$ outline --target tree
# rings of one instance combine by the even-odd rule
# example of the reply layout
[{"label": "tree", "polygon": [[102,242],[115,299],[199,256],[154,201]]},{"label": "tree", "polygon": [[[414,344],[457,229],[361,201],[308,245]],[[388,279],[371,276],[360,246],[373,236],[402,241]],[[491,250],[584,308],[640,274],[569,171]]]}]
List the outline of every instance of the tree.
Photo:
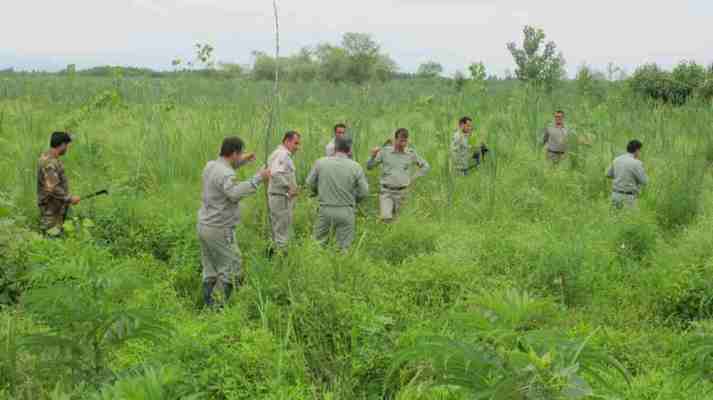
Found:
[{"label": "tree", "polygon": [[205,69],[209,69],[213,68],[214,64],[213,55],[214,47],[208,44],[202,44],[198,43],[195,45],[196,51],[196,61],[201,63]]},{"label": "tree", "polygon": [[518,48],[514,41],[507,44],[508,49],[512,55],[517,66],[515,73],[518,79],[531,84],[551,90],[556,83],[564,77],[564,58],[561,52],[557,52],[556,44],[552,41],[545,43],[545,34],[543,30],[529,26],[525,26],[523,30],[524,35],[522,48]]},{"label": "tree", "polygon": [[443,67],[441,64],[434,61],[429,61],[418,66],[417,73],[418,76],[424,78],[434,78],[440,75],[443,71]]},{"label": "tree", "polygon": [[471,80],[478,82],[485,81],[487,77],[486,69],[482,61],[477,63],[472,63],[468,68],[471,75]]},{"label": "tree", "polygon": [[372,39],[370,35],[363,33],[345,33],[342,39],[342,46],[349,60],[349,76],[355,83],[362,83],[367,81],[373,77],[374,70],[379,61],[380,55],[380,46]]}]

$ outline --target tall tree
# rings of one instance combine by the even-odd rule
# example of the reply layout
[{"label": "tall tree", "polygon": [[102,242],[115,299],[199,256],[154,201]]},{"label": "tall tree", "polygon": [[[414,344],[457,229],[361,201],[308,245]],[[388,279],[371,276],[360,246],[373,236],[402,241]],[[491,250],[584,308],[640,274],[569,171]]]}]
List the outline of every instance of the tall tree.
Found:
[{"label": "tall tree", "polygon": [[545,42],[546,35],[542,29],[529,26],[525,26],[523,30],[524,37],[521,49],[518,47],[515,42],[511,42],[506,45],[512,55],[517,66],[515,73],[518,79],[551,90],[556,83],[564,77],[564,69],[565,61],[561,52],[557,52],[557,46],[553,41]]}]

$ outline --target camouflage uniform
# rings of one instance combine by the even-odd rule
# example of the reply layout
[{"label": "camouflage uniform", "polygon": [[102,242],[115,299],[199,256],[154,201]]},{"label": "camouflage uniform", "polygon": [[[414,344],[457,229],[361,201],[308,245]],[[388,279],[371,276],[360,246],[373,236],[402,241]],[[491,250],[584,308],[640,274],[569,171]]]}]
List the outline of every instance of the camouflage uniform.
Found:
[{"label": "camouflage uniform", "polygon": [[[403,152],[399,152],[391,145],[387,145],[381,149],[377,155],[369,159],[367,165],[367,169],[374,169],[378,164],[383,164],[382,173],[380,180],[381,189],[379,198],[380,202],[380,215],[383,221],[390,221],[398,214],[406,199],[411,181],[428,174],[430,167],[426,160],[419,156],[413,148],[406,148]],[[411,167],[415,164],[420,168],[418,172],[412,176],[411,173]]]},{"label": "camouflage uniform", "polygon": [[543,136],[542,143],[547,149],[547,158],[554,163],[557,163],[564,159],[567,151],[567,143],[569,134],[569,130],[564,126],[560,128],[553,125],[546,127],[543,131]]},{"label": "camouflage uniform", "polygon": [[40,156],[38,163],[37,188],[38,200],[38,204],[40,211],[40,227],[43,232],[49,235],[55,236],[62,233],[65,215],[70,206],[72,197],[69,191],[69,186],[62,162],[59,158],[53,156],[49,150]]},{"label": "camouflage uniform", "polygon": [[608,178],[613,179],[612,190],[612,203],[615,208],[622,208],[627,207],[636,208],[637,199],[642,187],[648,183],[648,178],[644,170],[642,162],[629,153],[626,153],[614,159],[614,160],[607,173]]},{"label": "camouflage uniform", "polygon": [[472,151],[468,141],[469,137],[459,130],[455,132],[451,145],[452,161],[455,171],[460,175],[467,175],[470,170],[475,166],[475,161],[473,157]]},{"label": "camouflage uniform", "polygon": [[368,183],[363,170],[359,164],[351,160],[342,152],[333,157],[325,157],[316,161],[305,183],[313,190],[317,192],[319,200],[319,216],[314,233],[316,240],[324,245],[332,228],[335,230],[337,244],[342,249],[347,249],[351,244],[354,238],[355,224],[355,207],[357,202],[368,196]]},{"label": "camouflage uniform", "polygon": [[269,183],[268,188],[268,204],[270,211],[270,218],[272,226],[272,236],[276,247],[282,249],[286,248],[288,244],[293,217],[293,213],[295,204],[295,198],[290,198],[289,193],[290,189],[296,190],[297,187],[294,162],[291,157],[291,153],[284,145],[280,145],[270,156],[268,160],[268,167],[270,170],[272,178]]}]

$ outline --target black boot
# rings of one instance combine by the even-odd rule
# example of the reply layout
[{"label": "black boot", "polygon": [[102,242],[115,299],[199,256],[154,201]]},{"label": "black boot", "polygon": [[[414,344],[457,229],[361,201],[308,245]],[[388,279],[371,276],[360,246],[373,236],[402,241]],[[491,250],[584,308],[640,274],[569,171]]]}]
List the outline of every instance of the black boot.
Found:
[{"label": "black boot", "polygon": [[214,303],[212,293],[213,295],[214,285],[215,287],[215,282],[208,281],[204,281],[203,284],[203,295],[204,303],[206,307],[211,307]]},{"label": "black boot", "polygon": [[227,304],[231,295],[233,291],[234,287],[232,283],[224,283],[224,304]]}]

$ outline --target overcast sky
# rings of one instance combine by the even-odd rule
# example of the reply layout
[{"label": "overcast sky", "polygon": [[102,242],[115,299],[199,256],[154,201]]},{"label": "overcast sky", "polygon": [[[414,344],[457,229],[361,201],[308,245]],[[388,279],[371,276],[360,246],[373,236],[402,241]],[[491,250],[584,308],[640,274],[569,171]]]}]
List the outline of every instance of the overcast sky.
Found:
[{"label": "overcast sky", "polygon": [[[397,62],[403,71],[414,71],[420,63],[433,59],[443,64],[449,74],[475,61],[483,61],[491,74],[515,68],[505,46],[508,41],[519,41],[525,24],[541,26],[564,54],[570,73],[584,62],[602,69],[609,61],[630,69],[648,61],[670,66],[686,58],[707,64],[713,62],[713,0],[537,0],[278,0],[283,55],[320,42],[337,43],[344,32],[369,32]],[[0,68],[57,69],[74,62],[81,68],[109,64],[131,65],[167,69],[174,58],[190,58],[196,42],[213,44],[217,60],[250,64],[252,50],[274,52],[274,31],[271,0],[2,0],[0,15]]]}]

